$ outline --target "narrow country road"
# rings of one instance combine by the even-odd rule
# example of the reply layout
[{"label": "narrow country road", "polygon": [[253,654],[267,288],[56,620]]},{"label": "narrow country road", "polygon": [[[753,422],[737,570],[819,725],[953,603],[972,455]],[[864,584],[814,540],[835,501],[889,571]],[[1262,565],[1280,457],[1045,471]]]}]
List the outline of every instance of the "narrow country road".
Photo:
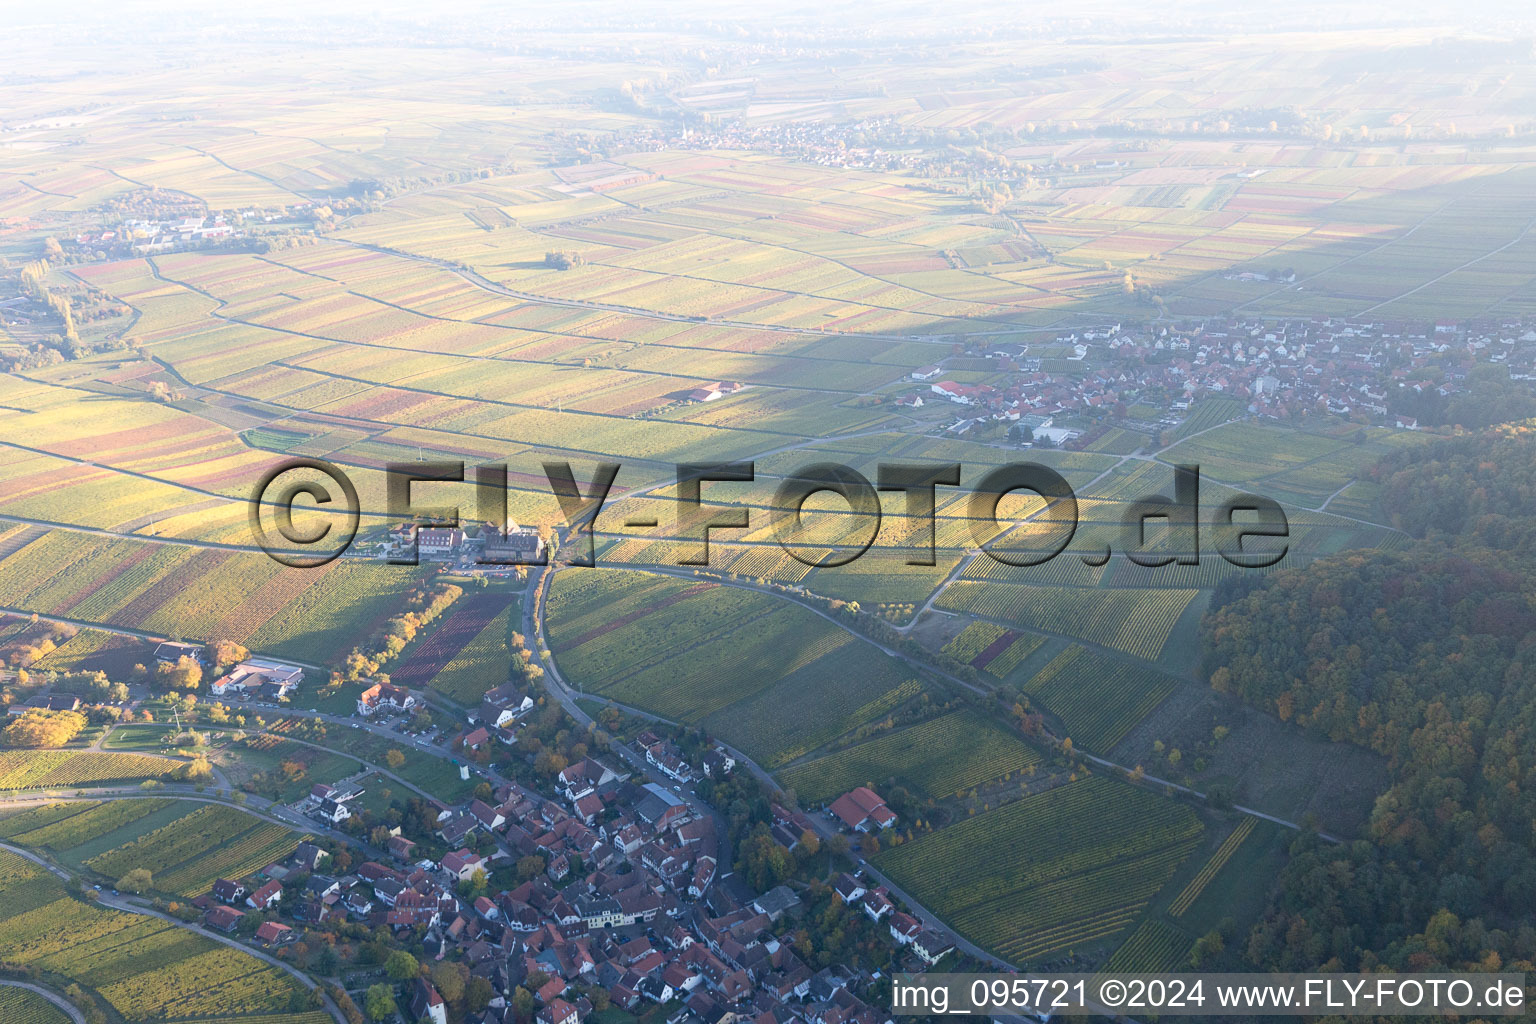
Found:
[{"label": "narrow country road", "polygon": [[43,987],[33,983],[16,980],[0,979],[0,986],[6,986],[30,991],[44,998],[57,1007],[71,1018],[73,1024],[85,1024],[85,1018],[81,1011],[62,997]]}]

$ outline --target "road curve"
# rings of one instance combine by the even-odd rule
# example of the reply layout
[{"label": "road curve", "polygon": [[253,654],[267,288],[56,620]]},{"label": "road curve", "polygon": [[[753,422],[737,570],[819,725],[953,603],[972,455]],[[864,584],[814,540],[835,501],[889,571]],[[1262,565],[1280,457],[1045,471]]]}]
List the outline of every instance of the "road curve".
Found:
[{"label": "road curve", "polygon": [[62,997],[39,985],[18,980],[0,979],[0,986],[7,986],[32,992],[44,998],[68,1015],[75,1024],[85,1024],[85,1018],[81,1011]]}]

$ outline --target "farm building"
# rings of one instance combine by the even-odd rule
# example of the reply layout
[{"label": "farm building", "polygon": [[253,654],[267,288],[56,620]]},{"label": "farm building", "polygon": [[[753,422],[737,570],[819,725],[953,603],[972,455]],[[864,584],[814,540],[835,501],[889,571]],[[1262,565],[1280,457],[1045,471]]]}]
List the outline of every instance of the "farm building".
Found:
[{"label": "farm building", "polygon": [[835,800],[829,809],[845,826],[855,831],[868,832],[886,828],[896,823],[897,817],[874,791],[866,787],[858,787]]},{"label": "farm building", "polygon": [[305,673],[301,667],[266,658],[250,658],[235,666],[224,676],[209,685],[210,693],[216,696],[234,696],[247,697],[255,695],[268,699],[278,699],[286,697],[302,683]]},{"label": "farm building", "polygon": [[183,657],[188,657],[199,662],[205,662],[204,652],[201,645],[183,642],[171,641],[164,641],[157,646],[154,655],[157,662],[173,665]]},{"label": "farm building", "polygon": [[480,531],[479,538],[481,549],[477,559],[480,563],[497,564],[528,564],[541,562],[544,555],[544,543],[537,530],[520,527],[515,523],[509,523],[505,531],[498,530],[493,523],[487,523]]}]

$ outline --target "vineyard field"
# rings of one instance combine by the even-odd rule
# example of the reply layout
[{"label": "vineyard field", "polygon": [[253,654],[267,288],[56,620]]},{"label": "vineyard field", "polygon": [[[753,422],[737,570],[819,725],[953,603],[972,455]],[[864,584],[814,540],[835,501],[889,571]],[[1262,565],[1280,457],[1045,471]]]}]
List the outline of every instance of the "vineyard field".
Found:
[{"label": "vineyard field", "polygon": [[39,751],[0,751],[0,790],[73,787],[129,783],[162,778],[170,774],[181,762],[169,759],[129,753],[108,753],[43,750]]},{"label": "vineyard field", "polygon": [[285,1012],[300,990],[293,977],[244,953],[157,918],[95,906],[66,893],[62,883],[44,869],[10,853],[0,852],[0,958],[10,964],[33,967],[66,977],[100,996],[127,1024],[157,1024],[162,1021],[200,1018],[221,1020]]},{"label": "vineyard field", "polygon": [[88,867],[111,879],[139,867],[152,871],[155,889],[183,896],[194,896],[203,892],[219,877],[240,877],[288,854],[305,837],[282,826],[263,822],[233,808],[207,803],[140,837],[88,860]]},{"label": "vineyard field", "polygon": [[635,571],[586,569],[560,573],[551,587],[549,635],[560,671],[573,686],[675,721],[702,724],[771,770],[858,726],[889,713],[899,704],[916,696],[920,689],[900,663],[798,603],[737,587],[692,583]]},{"label": "vineyard field", "polygon": [[993,720],[971,710],[958,711],[804,762],[782,772],[780,780],[806,802],[824,802],[862,784],[879,787],[889,778],[938,800],[1040,762],[1040,756],[1034,749]]},{"label": "vineyard field", "polygon": [[1159,658],[1179,618],[1199,592],[1191,589],[1159,589],[1052,587],[959,580],[947,588],[936,603],[941,608],[998,620],[1020,626],[1090,640],[1148,660]]},{"label": "vineyard field", "polygon": [[1193,940],[1179,928],[1157,917],[1148,917],[1110,957],[1103,968],[1106,973],[1160,973],[1177,971],[1187,967]]},{"label": "vineyard field", "polygon": [[1023,690],[1061,720],[1069,736],[1084,748],[1097,753],[1106,753],[1175,689],[1176,679],[1152,668],[1076,645],[1068,646],[1024,684]]},{"label": "vineyard field", "polygon": [[70,1017],[50,1001],[37,993],[0,983],[0,1020],[8,1024],[69,1024]]},{"label": "vineyard field", "polygon": [[1127,929],[1200,841],[1203,825],[1190,809],[1115,780],[1093,777],[1030,796],[879,853],[874,863],[964,936],[1011,962],[1026,963],[1110,940]]}]

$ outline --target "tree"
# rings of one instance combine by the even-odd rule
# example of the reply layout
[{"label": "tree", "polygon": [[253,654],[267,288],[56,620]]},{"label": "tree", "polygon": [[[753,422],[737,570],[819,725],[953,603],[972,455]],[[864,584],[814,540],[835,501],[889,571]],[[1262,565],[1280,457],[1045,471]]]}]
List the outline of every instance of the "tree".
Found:
[{"label": "tree", "polygon": [[388,977],[397,982],[403,982],[415,978],[419,973],[419,964],[415,957],[405,950],[396,950],[385,963],[385,970]]},{"label": "tree", "polygon": [[156,681],[161,690],[195,690],[204,676],[201,664],[189,656],[183,656],[173,664],[159,663],[156,668]]},{"label": "tree", "polygon": [[385,1019],[397,1013],[398,1009],[391,986],[383,983],[379,983],[369,987],[365,996],[364,1005],[365,1012],[370,1019],[376,1021]]},{"label": "tree", "polygon": [[488,886],[488,880],[485,871],[478,868],[472,873],[471,877],[460,882],[458,888],[460,895],[467,899],[472,900],[486,893]]},{"label": "tree", "polygon": [[[485,1009],[494,993],[490,982],[485,978],[473,975],[466,984],[464,993],[465,1007],[468,1012],[477,1013]],[[594,999],[594,1009],[596,1009],[596,1000]],[[602,993],[606,996],[606,990]]]},{"label": "tree", "polygon": [[147,868],[135,868],[124,874],[118,881],[116,887],[120,891],[138,894],[150,889],[153,883],[152,874]]},{"label": "tree", "polygon": [[173,773],[173,777],[180,781],[195,783],[207,783],[214,779],[212,767],[207,758],[200,755],[192,760],[178,766]]},{"label": "tree", "polygon": [[512,1005],[519,1022],[526,1022],[532,1019],[535,1009],[534,997],[527,988],[520,986],[515,989],[512,999]]},{"label": "tree", "polygon": [[386,752],[385,758],[387,766],[392,770],[399,770],[405,763],[406,759],[403,752],[393,748]]},{"label": "tree", "polygon": [[207,652],[213,665],[219,669],[244,661],[249,657],[249,651],[243,646],[233,641],[225,639],[212,642],[207,647]]},{"label": "tree", "polygon": [[451,1006],[457,1007],[464,999],[469,970],[461,963],[447,960],[434,964],[431,971],[433,983],[445,1001]]},{"label": "tree", "polygon": [[72,740],[87,724],[87,718],[77,712],[32,710],[13,720],[0,731],[0,743],[6,746],[21,748],[57,748]]},{"label": "tree", "polygon": [[516,871],[519,882],[523,882],[542,874],[546,866],[544,859],[536,855],[529,855],[519,859],[516,866]]}]

